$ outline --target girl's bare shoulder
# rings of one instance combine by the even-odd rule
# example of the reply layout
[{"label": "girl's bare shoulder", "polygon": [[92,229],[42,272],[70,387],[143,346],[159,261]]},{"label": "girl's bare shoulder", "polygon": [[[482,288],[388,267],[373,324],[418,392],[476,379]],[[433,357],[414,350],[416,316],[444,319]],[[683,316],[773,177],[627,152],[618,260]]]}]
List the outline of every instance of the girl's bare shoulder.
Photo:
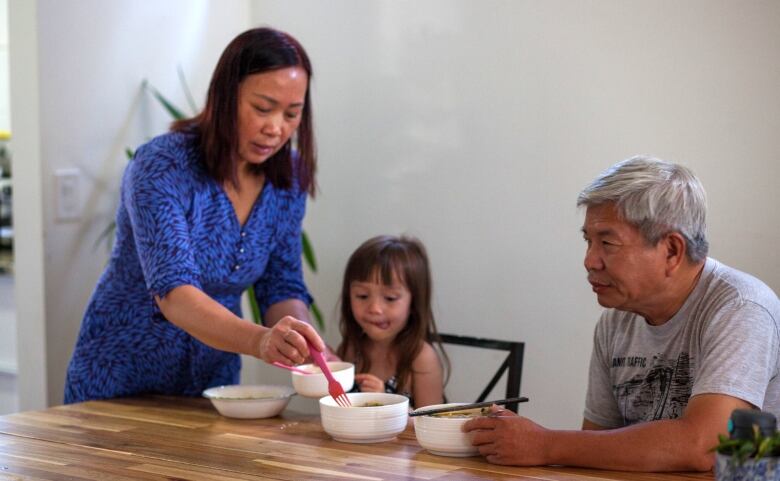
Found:
[{"label": "girl's bare shoulder", "polygon": [[423,342],[420,351],[413,362],[413,368],[415,371],[424,370],[428,370],[432,366],[439,366],[440,362],[438,354],[431,344],[427,342]]}]

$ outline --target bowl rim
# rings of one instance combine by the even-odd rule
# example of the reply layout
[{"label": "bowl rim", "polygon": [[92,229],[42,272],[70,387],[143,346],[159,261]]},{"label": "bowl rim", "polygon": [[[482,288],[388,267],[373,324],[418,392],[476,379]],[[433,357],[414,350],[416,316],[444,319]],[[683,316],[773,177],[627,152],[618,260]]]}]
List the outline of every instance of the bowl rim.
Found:
[{"label": "bowl rim", "polygon": [[[429,415],[423,416],[412,416],[415,422],[455,423],[464,422],[474,417],[453,417]],[[458,405],[467,405],[472,403],[460,402],[452,402],[450,403],[443,403],[434,405],[430,405],[414,409],[411,413],[428,410]]]},{"label": "bowl rim", "polygon": [[391,404],[386,404],[379,406],[352,406],[344,407],[337,405],[330,395],[326,395],[321,397],[318,402],[319,405],[329,408],[335,408],[339,410],[345,410],[359,407],[366,412],[370,412],[367,410],[373,410],[380,411],[385,409],[389,410],[400,405],[407,404],[407,410],[408,408],[409,398],[403,394],[393,393],[359,392],[350,392],[346,395],[351,399],[355,395],[359,399],[364,396],[375,395],[396,396],[404,399],[398,399],[398,402],[394,402]]},{"label": "bowl rim", "polygon": [[[340,369],[334,371],[332,370],[334,377],[338,373],[344,371],[350,370],[355,368],[355,364],[347,361],[327,361],[327,365],[334,364],[344,364],[348,365]],[[325,377],[322,372],[314,372],[303,374],[293,371],[290,372],[295,379],[296,377],[305,378],[314,375],[321,375],[321,377]],[[295,367],[301,368],[305,366],[309,366],[318,367],[315,363],[303,363],[305,364],[296,365]]]},{"label": "bowl rim", "polygon": [[[292,387],[284,385],[260,384],[231,384],[229,385],[224,385],[216,386],[206,389],[202,392],[202,396],[211,400],[226,401],[266,401],[287,399],[297,394],[295,390]],[[221,396],[216,393],[223,389],[234,387],[254,387],[281,389],[285,394],[267,397],[257,397],[247,396],[241,397]]]}]

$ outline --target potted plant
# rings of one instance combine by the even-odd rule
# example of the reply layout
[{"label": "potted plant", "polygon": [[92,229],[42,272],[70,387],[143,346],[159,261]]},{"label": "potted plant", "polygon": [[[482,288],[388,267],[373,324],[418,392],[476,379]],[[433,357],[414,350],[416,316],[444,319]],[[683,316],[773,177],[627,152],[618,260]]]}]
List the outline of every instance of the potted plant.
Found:
[{"label": "potted plant", "polygon": [[735,410],[729,423],[731,436],[719,435],[719,444],[712,449],[716,452],[715,477],[717,481],[738,481],[771,480],[780,481],[780,434],[776,429],[775,419],[773,415],[754,410]]}]

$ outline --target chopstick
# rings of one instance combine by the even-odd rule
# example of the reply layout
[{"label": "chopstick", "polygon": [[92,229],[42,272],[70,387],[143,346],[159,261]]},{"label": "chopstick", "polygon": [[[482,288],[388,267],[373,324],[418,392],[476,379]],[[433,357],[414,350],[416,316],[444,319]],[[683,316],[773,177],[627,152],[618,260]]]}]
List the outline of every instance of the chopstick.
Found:
[{"label": "chopstick", "polygon": [[526,397],[517,397],[498,400],[481,402],[477,403],[458,405],[420,411],[415,411],[409,414],[410,417],[428,415],[449,412],[466,410],[491,406],[492,404],[501,405],[513,403],[527,402],[529,399]]}]

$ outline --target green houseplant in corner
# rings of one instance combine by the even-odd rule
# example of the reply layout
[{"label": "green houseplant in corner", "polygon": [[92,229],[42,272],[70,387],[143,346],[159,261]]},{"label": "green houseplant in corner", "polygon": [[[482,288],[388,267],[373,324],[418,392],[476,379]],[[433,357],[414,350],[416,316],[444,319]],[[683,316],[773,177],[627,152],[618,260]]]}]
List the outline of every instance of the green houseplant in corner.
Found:
[{"label": "green houseplant in corner", "polygon": [[747,410],[743,409],[734,411],[729,422],[730,436],[719,435],[719,442],[712,450],[716,452],[715,475],[717,481],[738,481],[771,480],[780,481],[780,434],[776,429],[776,418],[770,413],[754,410]]},{"label": "green houseplant in corner", "polygon": [[[183,112],[145,80],[141,85],[145,91],[149,91],[153,96],[174,120],[180,120],[188,117]],[[309,270],[313,273],[317,273],[317,262],[312,244],[306,232],[302,230],[302,257]],[[253,286],[247,287],[247,294],[253,321],[258,324],[262,324],[262,314],[256,299]],[[101,233],[95,243],[96,246],[103,242],[107,242],[110,248],[116,226],[113,220]],[[196,113],[197,108],[182,73],[181,69],[178,69],[179,79],[191,110]],[[324,318],[315,301],[309,306],[312,315],[320,330],[325,331]],[[125,151],[128,161],[132,160],[134,153],[132,149],[126,147]]]}]

